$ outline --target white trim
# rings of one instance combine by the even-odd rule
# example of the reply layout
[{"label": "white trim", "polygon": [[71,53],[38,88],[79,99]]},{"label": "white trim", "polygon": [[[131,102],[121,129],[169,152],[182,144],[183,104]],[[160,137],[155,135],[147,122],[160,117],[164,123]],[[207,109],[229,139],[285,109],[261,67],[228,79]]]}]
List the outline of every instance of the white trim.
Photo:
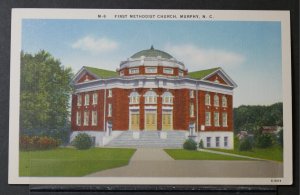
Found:
[{"label": "white trim", "polygon": [[173,106],[162,106],[162,110],[173,110]]},{"label": "white trim", "polygon": [[129,58],[128,60],[120,62],[120,69],[122,69],[126,67],[133,68],[131,67],[136,67],[144,65],[147,66],[154,66],[159,67],[157,66],[170,67],[176,67],[184,70],[185,66],[182,62],[178,61],[174,58],[168,59],[164,58],[150,57],[142,57],[140,58]]},{"label": "white trim", "polygon": [[[183,82],[177,83],[175,82],[181,80],[179,79],[172,79],[174,80],[165,79],[163,79],[168,81],[166,82],[161,82],[166,84],[160,84],[160,80],[156,78],[152,78],[151,80],[149,79],[142,78],[138,79],[121,79],[118,81],[112,81],[109,83],[104,84],[98,81],[105,81],[103,80],[94,80],[90,82],[76,84],[74,88],[78,87],[75,89],[75,93],[79,93],[83,92],[92,91],[110,88],[116,88],[114,87],[126,89],[147,88],[151,88],[180,89],[189,89],[196,90],[198,85],[198,90],[206,91],[225,94],[229,95],[233,95],[233,89],[227,86],[226,87],[227,89],[221,87],[215,84],[215,86],[208,86],[203,83],[203,81],[201,81],[203,84],[200,84],[196,82],[194,83]],[[83,86],[88,84],[96,84],[92,86]],[[104,80],[108,82],[110,81],[108,80]],[[209,82],[208,82],[206,83],[213,84]]]},{"label": "white trim", "polygon": [[139,110],[141,108],[138,106],[129,106],[129,110]]},{"label": "white trim", "polygon": [[146,109],[151,110],[157,109],[157,106],[146,106],[144,107],[145,111]]},{"label": "white trim", "polygon": [[[220,68],[202,78],[201,80],[204,80],[215,74],[217,74],[229,85],[234,87],[235,89],[237,86],[237,85],[225,72],[222,68]],[[218,72],[221,72],[221,74],[218,74]],[[223,84],[219,83],[217,83],[221,85]],[[207,81],[210,82],[212,81]],[[213,81],[212,83],[214,83]]]}]

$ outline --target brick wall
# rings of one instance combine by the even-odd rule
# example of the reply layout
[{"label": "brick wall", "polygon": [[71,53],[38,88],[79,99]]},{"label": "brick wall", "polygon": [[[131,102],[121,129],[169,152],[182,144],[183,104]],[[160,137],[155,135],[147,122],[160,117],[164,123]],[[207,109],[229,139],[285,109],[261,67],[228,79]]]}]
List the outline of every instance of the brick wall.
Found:
[{"label": "brick wall", "polygon": [[85,73],[79,80],[78,83],[81,83],[86,81],[87,80],[94,80],[95,78],[91,75],[89,73]]},{"label": "brick wall", "polygon": [[[199,91],[198,93],[199,99],[198,97],[199,111],[198,115],[199,121],[199,131],[201,126],[201,125],[205,125],[205,112],[210,112],[211,114],[211,126],[205,126],[205,130],[208,131],[212,131],[216,130],[218,131],[222,130],[225,131],[229,131],[233,130],[233,117],[232,96],[230,95],[225,95],[227,99],[227,107],[222,107],[222,98],[223,94],[216,93],[212,92]],[[220,126],[218,127],[214,126],[214,112],[219,112],[219,120]],[[222,124],[222,115],[223,111],[227,113],[227,127],[223,127]],[[205,105],[205,94],[209,94],[211,98],[211,105],[209,106]],[[219,106],[214,106],[214,97],[216,94],[219,98]]]},{"label": "brick wall", "polygon": [[217,79],[221,84],[226,84],[224,85],[228,84],[217,74],[215,74],[210,77],[206,79],[210,81],[213,82]]},{"label": "brick wall", "polygon": [[[71,121],[72,130],[80,131],[81,130],[89,130],[102,131],[103,129],[103,114],[104,98],[103,100],[104,94],[104,90],[97,90],[99,91],[94,91],[83,93],[77,94],[77,95],[73,94],[72,96],[72,100]],[[92,126],[92,121],[91,123],[92,117],[92,111],[94,110],[98,111],[97,114],[97,124],[96,126]],[[89,113],[89,122],[87,126],[84,126],[84,112],[87,110]],[[78,110],[81,114],[81,125],[79,126],[76,125],[76,115]],[[96,105],[92,105],[93,97],[93,93],[97,93],[98,95],[98,100]],[[90,96],[89,101],[89,105],[85,106],[85,94],[89,94]],[[82,102],[81,106],[77,106],[77,100],[78,96],[79,94],[82,98]]]},{"label": "brick wall", "polygon": [[110,117],[107,119],[112,121],[113,129],[114,130],[128,130],[129,126],[129,100],[130,90],[126,89],[114,88],[112,90],[112,96],[111,98],[107,98],[107,102],[110,103],[112,103],[112,108],[113,112],[112,113],[113,117]]},{"label": "brick wall", "polygon": [[175,96],[174,100],[173,115],[173,123],[174,121],[173,128],[176,130],[186,130],[188,129],[189,121],[189,90],[187,89],[178,89],[174,91]]},{"label": "brick wall", "polygon": [[[153,89],[157,94],[157,104],[144,104],[144,94],[151,89],[140,88],[134,90],[140,94],[140,104],[133,105],[129,105],[129,97],[128,97],[133,90],[129,89],[114,88],[112,91],[112,97],[108,97],[108,88],[106,91],[106,122],[111,121],[113,126],[113,130],[129,130],[129,106],[140,106],[139,115],[140,113],[140,129],[143,130],[145,121],[145,106],[157,106],[157,129],[162,130],[162,100],[161,95],[168,90],[160,88],[158,89]],[[77,107],[77,95],[72,95],[71,124],[73,130],[88,130],[103,131],[104,116],[104,90],[98,90],[80,94],[82,97],[82,105]],[[227,99],[227,107],[222,107],[222,98],[223,94],[211,92],[198,91],[198,130],[200,131],[201,125],[205,125],[205,112],[211,112],[211,126],[205,127],[205,131],[233,131],[233,99],[231,95],[225,95]],[[195,90],[194,93],[194,97],[190,98],[190,89],[177,89],[173,90],[171,89],[168,91],[174,95],[173,104],[173,130],[188,130],[189,126],[189,123],[197,121],[197,95]],[[92,126],[92,110],[98,110],[97,119],[97,126]],[[219,112],[220,127],[214,127],[214,112]],[[89,110],[89,125],[85,126],[83,125],[84,121],[84,111]],[[76,126],[76,112],[81,111],[81,126]],[[222,113],[227,112],[227,127],[222,127]],[[211,105],[209,106],[205,105],[205,94],[208,93],[211,97]],[[98,101],[96,105],[92,105],[93,97],[95,91],[98,95]],[[90,95],[89,105],[85,106],[85,93]],[[108,118],[108,104],[112,104],[112,116]],[[219,98],[219,106],[214,106],[214,97],[216,94]],[[194,106],[194,116],[190,116],[190,106],[191,102]]]}]

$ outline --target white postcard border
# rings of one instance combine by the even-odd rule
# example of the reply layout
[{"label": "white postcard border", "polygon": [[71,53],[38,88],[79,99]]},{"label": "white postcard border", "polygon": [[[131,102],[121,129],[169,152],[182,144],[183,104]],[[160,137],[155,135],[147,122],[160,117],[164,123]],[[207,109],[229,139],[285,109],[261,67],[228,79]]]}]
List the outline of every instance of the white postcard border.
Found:
[{"label": "white postcard border", "polygon": [[[12,9],[11,44],[10,101],[9,122],[9,184],[131,184],[136,185],[140,184],[163,185],[215,185],[219,184],[232,185],[292,185],[292,180],[292,108],[291,67],[290,21],[290,15],[289,11],[251,11],[241,10],[237,11],[229,10],[140,10],[118,9],[24,9]],[[178,178],[172,177],[121,177],[100,177],[96,178],[86,177],[19,177],[19,117],[20,75],[21,30],[21,25],[22,19],[92,19],[97,20],[101,19],[118,20],[129,20],[128,18],[115,18],[115,15],[123,15],[121,14],[152,15],[198,15],[205,16],[205,18],[175,19],[178,20],[202,20],[209,21],[209,20],[220,21],[281,21],[282,45],[283,101],[284,141],[284,153],[283,168],[284,176],[281,178],[210,178],[203,177],[199,178],[191,177],[182,177]],[[148,18],[144,20],[175,20],[171,18]],[[131,18],[130,20],[143,20],[141,18]],[[105,15],[105,18],[99,18],[99,15]]]}]

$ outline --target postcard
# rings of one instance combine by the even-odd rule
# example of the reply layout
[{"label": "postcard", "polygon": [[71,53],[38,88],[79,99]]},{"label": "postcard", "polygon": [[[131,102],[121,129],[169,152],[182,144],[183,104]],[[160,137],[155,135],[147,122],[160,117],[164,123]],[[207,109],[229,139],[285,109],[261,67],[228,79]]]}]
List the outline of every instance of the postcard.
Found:
[{"label": "postcard", "polygon": [[9,157],[9,184],[90,184],[199,185],[292,185],[292,130],[290,24],[288,11],[173,10],[87,9],[12,9],[11,46]]}]

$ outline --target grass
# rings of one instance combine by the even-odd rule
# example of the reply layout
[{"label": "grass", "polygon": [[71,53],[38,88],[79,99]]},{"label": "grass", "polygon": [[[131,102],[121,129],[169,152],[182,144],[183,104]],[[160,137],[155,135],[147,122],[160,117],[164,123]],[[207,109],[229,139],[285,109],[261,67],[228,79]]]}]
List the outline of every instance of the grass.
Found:
[{"label": "grass", "polygon": [[209,149],[212,150],[229,153],[241,155],[257,158],[282,162],[283,160],[283,150],[281,147],[277,146],[275,147],[262,149],[258,148],[255,148],[251,151],[240,151],[237,149],[233,150],[223,149]]},{"label": "grass", "polygon": [[197,151],[188,150],[180,149],[165,149],[166,153],[170,155],[173,159],[178,160],[250,160],[248,159],[242,158],[217,154],[207,152]]},{"label": "grass", "polygon": [[78,150],[71,148],[61,148],[52,150],[44,151],[20,151],[19,170],[19,176],[43,176],[47,177],[52,176],[63,176],[67,177],[76,176],[83,176],[94,172],[113,168],[127,165],[131,157],[134,153],[135,149],[104,148],[92,148],[88,150]]}]

